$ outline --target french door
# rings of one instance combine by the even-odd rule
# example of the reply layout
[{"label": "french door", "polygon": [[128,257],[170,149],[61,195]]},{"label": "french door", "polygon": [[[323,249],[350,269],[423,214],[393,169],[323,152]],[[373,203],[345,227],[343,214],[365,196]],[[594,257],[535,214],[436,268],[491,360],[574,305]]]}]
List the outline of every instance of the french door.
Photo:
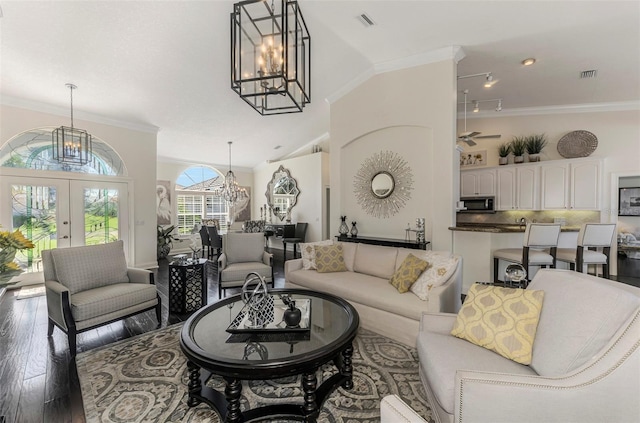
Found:
[{"label": "french door", "polygon": [[128,186],[127,182],[119,182],[73,179],[64,179],[33,177],[3,176],[0,185],[0,223],[4,229],[19,230],[36,246],[32,249],[18,252],[16,259],[27,273],[42,272],[41,251],[46,249],[106,243],[120,239],[124,241],[125,253],[128,258],[129,235]]}]

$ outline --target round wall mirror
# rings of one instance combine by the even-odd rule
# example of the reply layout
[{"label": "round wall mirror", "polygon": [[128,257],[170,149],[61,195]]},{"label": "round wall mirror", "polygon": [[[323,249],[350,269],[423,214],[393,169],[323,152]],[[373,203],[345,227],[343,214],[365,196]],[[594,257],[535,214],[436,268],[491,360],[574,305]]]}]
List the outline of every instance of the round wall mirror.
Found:
[{"label": "round wall mirror", "polygon": [[381,171],[374,175],[371,181],[371,189],[374,196],[378,198],[386,198],[391,195],[395,187],[395,182],[393,176],[389,173],[385,171]]}]

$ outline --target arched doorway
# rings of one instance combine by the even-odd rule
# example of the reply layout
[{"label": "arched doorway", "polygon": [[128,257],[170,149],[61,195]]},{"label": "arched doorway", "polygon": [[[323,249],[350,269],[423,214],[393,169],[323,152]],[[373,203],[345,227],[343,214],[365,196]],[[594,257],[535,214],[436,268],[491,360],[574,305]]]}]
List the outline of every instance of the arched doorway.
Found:
[{"label": "arched doorway", "polygon": [[71,165],[59,162],[53,158],[51,136],[52,128],[38,128],[21,133],[10,139],[0,150],[0,223],[4,229],[19,230],[34,243],[35,249],[20,252],[15,258],[27,273],[19,278],[28,282],[41,279],[27,275],[41,272],[41,251],[45,249],[106,243],[119,239],[125,240],[125,253],[130,251],[129,217],[131,213],[128,202],[128,197],[131,190],[131,180],[126,177],[126,169],[119,155],[106,143],[98,138],[93,137],[93,152],[90,162],[84,165]]}]

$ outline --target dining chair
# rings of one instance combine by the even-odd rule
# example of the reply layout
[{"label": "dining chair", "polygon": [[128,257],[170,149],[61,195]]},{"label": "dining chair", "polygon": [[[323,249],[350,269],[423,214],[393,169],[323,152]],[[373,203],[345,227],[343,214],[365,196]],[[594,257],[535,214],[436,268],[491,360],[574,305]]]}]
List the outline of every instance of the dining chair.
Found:
[{"label": "dining chair", "polygon": [[211,244],[209,234],[207,228],[207,227],[208,226],[202,225],[199,231],[200,237],[201,237],[202,249],[202,258],[206,257],[205,256],[205,249],[207,254],[208,259],[211,255]]},{"label": "dining chair", "polygon": [[[494,265],[493,278],[494,283],[499,281],[498,277],[499,263],[500,260],[521,264],[530,276],[529,266],[538,266],[555,268],[556,264],[556,254],[561,225],[560,224],[542,223],[528,223],[525,230],[523,244],[523,248],[516,248],[498,249],[493,252]],[[528,276],[528,280],[532,279]]]},{"label": "dining chair", "polygon": [[209,226],[207,227],[210,243],[210,258],[216,257],[221,253],[222,247],[222,238],[218,232],[217,226]]},{"label": "dining chair", "polygon": [[306,234],[308,223],[296,223],[294,237],[283,237],[282,241],[283,243],[284,255],[284,259],[286,262],[286,243],[293,243],[293,254],[294,260],[297,256],[297,247],[298,243],[304,243],[305,241]]},{"label": "dining chair", "polygon": [[557,260],[569,263],[570,269],[580,272],[584,272],[584,266],[591,264],[596,265],[596,276],[597,274],[597,265],[602,265],[602,276],[608,279],[610,275],[609,271],[610,251],[611,245],[615,234],[616,224],[598,223],[586,223],[582,225],[578,235],[577,248],[559,248],[557,251]]}]

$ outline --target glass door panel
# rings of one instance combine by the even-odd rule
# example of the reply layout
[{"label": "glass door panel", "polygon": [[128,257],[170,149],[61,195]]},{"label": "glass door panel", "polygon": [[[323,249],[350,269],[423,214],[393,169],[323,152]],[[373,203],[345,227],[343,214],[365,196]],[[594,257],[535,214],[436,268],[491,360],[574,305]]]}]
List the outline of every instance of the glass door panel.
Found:
[{"label": "glass door panel", "polygon": [[[19,229],[26,238],[32,241],[35,247],[30,250],[17,251],[15,259],[23,270],[28,273],[42,271],[41,264],[41,251],[45,249],[70,246],[68,194],[68,181],[45,180],[38,178],[23,178],[3,177],[3,182],[0,187],[1,197],[0,215],[4,218],[0,222],[4,228],[13,231]],[[65,198],[64,202],[60,203],[60,198]],[[9,215],[11,220],[6,220]]]}]

